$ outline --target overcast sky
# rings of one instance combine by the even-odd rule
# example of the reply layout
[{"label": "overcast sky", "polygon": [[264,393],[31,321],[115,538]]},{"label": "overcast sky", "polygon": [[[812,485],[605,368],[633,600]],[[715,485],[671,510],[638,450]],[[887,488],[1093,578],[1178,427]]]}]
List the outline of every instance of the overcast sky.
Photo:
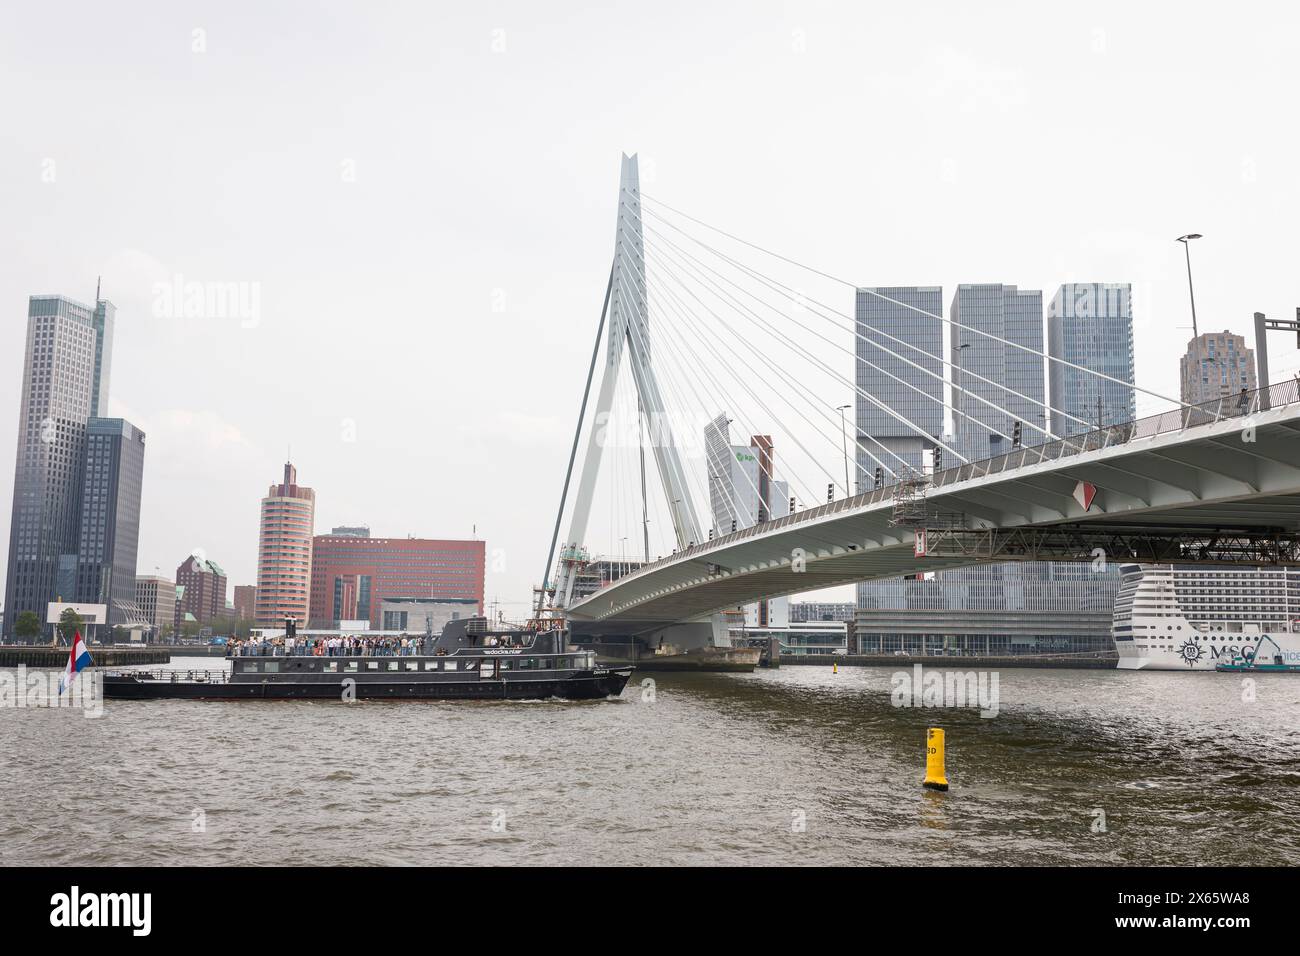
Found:
[{"label": "overcast sky", "polygon": [[[317,528],[367,523],[376,535],[484,538],[493,557],[487,598],[523,602],[540,575],[612,250],[620,151],[640,152],[646,191],[745,237],[864,285],[942,284],[946,308],[957,282],[1006,282],[1051,293],[1063,280],[1133,282],[1139,382],[1176,395],[1178,362],[1190,325],[1180,233],[1205,233],[1193,250],[1200,328],[1250,332],[1252,311],[1291,316],[1299,303],[1296,86],[1300,85],[1300,16],[1283,4],[1090,4],[1055,13],[1045,4],[717,3],[38,3],[10,4],[0,36],[0,537],[7,543],[28,295],[57,292],[90,303],[97,275],[118,309],[110,409],[148,432],[139,572],[171,574],[188,553],[200,548],[240,584],[255,580],[258,503],[291,447],[301,482],[317,489]],[[161,315],[154,284],[177,278],[208,283],[239,282],[259,297],[257,317]],[[1300,366],[1293,340],[1271,338],[1275,380]],[[842,311],[852,309],[852,291],[829,287]]]}]

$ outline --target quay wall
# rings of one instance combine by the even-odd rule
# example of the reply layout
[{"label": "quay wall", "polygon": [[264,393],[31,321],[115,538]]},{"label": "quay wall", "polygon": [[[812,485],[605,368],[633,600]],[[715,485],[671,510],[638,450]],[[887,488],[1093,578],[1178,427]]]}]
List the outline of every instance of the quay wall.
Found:
[{"label": "quay wall", "polygon": [[1116,669],[1118,658],[1114,655],[1080,655],[922,656],[805,654],[780,654],[780,665],[861,666],[907,668],[919,663],[929,668],[947,668],[964,670],[979,669],[1023,668],[1110,669]]}]

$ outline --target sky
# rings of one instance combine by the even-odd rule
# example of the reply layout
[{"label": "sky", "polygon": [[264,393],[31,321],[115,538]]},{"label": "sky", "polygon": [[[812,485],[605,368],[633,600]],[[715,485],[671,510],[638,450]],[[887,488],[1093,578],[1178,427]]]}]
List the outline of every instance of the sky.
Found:
[{"label": "sky", "polygon": [[[612,253],[620,153],[639,153],[644,191],[710,223],[860,285],[943,285],[945,309],[958,282],[1003,282],[1051,292],[1063,281],[1132,282],[1139,384],[1173,395],[1190,322],[1181,233],[1204,233],[1193,249],[1199,327],[1252,334],[1252,312],[1289,317],[1299,305],[1296,95],[1300,12],[1275,4],[1155,3],[1136,5],[793,3],[40,3],[9,8],[0,45],[0,456],[15,450],[28,295],[56,293],[91,302],[97,277],[118,309],[109,414],[128,418],[148,434],[138,572],[167,574],[197,549],[226,568],[232,586],[255,581],[258,504],[290,453],[301,482],[317,490],[317,528],[366,523],[377,536],[482,537],[489,551],[486,597],[522,607],[543,568]],[[243,302],[189,314],[164,294],[178,282],[239,289]],[[1269,340],[1275,381],[1300,369],[1294,341],[1279,332]],[[851,312],[852,289],[831,284],[817,290]],[[0,501],[12,501],[12,470],[0,469]],[[0,540],[8,541],[9,508],[1,508]]]}]

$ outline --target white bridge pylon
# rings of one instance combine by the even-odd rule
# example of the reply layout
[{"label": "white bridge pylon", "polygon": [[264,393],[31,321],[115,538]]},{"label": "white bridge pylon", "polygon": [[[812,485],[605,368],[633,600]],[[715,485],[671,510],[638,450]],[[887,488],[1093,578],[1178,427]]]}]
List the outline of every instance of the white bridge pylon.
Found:
[{"label": "white bridge pylon", "polygon": [[[655,374],[650,353],[650,326],[643,278],[645,271],[641,217],[638,157],[622,155],[614,264],[607,307],[608,322],[606,358],[565,546],[566,550],[583,546],[609,419],[625,348],[645,424],[653,423],[649,430],[655,464],[667,499],[678,551],[703,540],[680,455],[668,423],[665,405]],[[564,608],[570,602],[574,578],[570,563],[562,560],[556,579],[555,606]]]}]

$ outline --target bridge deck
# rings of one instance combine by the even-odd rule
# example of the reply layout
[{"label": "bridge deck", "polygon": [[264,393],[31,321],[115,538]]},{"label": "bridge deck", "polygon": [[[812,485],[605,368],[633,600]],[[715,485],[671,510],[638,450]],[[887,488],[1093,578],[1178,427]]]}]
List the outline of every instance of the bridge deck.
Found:
[{"label": "bridge deck", "polygon": [[[1220,527],[1296,530],[1300,522],[1300,383],[1291,381],[1198,408],[1180,410],[946,470],[934,476],[925,497],[926,506],[967,528],[1008,528],[1070,523],[1083,525],[1138,524],[1192,530]],[[641,626],[697,619],[714,611],[768,597],[973,563],[970,558],[916,557],[913,530],[892,524],[895,487],[888,486],[731,533],[650,563],[567,609],[589,631],[635,630]],[[1094,485],[1097,494],[1086,511],[1074,496],[1081,481]]]}]

